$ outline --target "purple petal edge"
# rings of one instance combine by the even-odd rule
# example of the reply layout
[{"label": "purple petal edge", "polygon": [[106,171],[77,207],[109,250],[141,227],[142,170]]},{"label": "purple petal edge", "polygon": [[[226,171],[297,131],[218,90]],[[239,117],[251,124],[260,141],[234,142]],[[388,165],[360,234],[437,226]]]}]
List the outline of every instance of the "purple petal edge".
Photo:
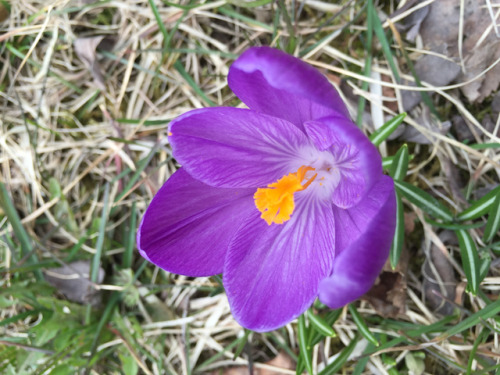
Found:
[{"label": "purple petal edge", "polygon": [[171,176],[154,197],[143,217],[137,235],[137,246],[141,255],[150,262],[167,271],[188,276],[209,276],[222,272],[224,261],[230,240],[245,217],[255,210],[252,198],[253,189],[227,189],[210,187],[194,179],[184,169],[180,169]]},{"label": "purple petal edge", "polygon": [[169,138],[175,157],[192,177],[210,186],[229,188],[243,188],[265,186],[291,172],[291,160],[295,159],[299,149],[312,144],[308,137],[292,124],[284,120],[246,109],[219,107],[193,110],[181,116],[172,122],[170,128],[171,134]]},{"label": "purple petal edge", "polygon": [[336,226],[336,233],[337,249],[347,246],[337,253],[334,263],[332,275],[321,281],[319,288],[319,300],[333,309],[339,308],[359,298],[371,288],[382,269],[388,257],[395,230],[396,216],[396,202],[393,182],[390,177],[383,175],[363,201],[353,208],[345,210],[334,207],[334,212],[336,223],[343,223]]},{"label": "purple petal edge", "polygon": [[377,149],[354,123],[339,113],[323,118],[306,122],[304,126],[307,134],[320,150],[328,150],[333,154],[336,161],[338,170],[341,176],[339,184],[333,193],[332,198],[335,205],[342,208],[348,208],[356,205],[362,200],[382,174],[382,161]]},{"label": "purple petal edge", "polygon": [[270,331],[285,325],[299,316],[310,306],[317,296],[319,282],[331,272],[334,255],[334,221],[331,205],[321,205],[305,198],[296,202],[296,210],[289,221],[281,225],[275,224],[269,226],[257,214],[250,217],[241,227],[231,243],[225,264],[223,278],[233,316],[243,327],[260,332]]},{"label": "purple petal edge", "polygon": [[329,115],[333,109],[349,119],[349,113],[339,94],[330,82],[315,68],[299,59],[273,48],[267,47],[252,47],[245,51],[232,65],[229,70],[228,81],[231,90],[251,109],[290,121],[302,129],[302,123],[306,121]]}]

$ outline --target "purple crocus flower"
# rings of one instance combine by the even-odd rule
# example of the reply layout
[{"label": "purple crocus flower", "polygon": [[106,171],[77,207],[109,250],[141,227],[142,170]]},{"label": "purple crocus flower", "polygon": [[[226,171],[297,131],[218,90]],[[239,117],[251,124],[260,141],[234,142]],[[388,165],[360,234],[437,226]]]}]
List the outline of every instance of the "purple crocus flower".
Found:
[{"label": "purple crocus flower", "polygon": [[312,67],[298,59],[271,47],[248,48],[231,66],[228,78],[230,88],[250,109],[220,107],[192,110],[171,122],[169,133],[173,154],[182,167],[170,177],[153,199],[142,220],[137,237],[138,248],[143,257],[167,271],[194,277],[221,274],[233,315],[242,326],[257,331],[269,331],[284,325],[302,314],[317,297],[330,308],[339,308],[365,294],[374,283],[387,258],[395,228],[395,195],[392,179],[382,173],[381,156],[365,135],[353,124],[339,95],[325,77]]}]

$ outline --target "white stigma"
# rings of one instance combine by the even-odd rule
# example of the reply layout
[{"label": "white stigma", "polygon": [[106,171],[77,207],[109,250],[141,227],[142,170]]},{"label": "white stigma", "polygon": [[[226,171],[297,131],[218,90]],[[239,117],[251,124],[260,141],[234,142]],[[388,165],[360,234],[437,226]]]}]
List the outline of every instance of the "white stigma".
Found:
[{"label": "white stigma", "polygon": [[306,179],[310,179],[317,173],[316,177],[312,182],[310,186],[305,190],[314,195],[321,200],[326,199],[331,199],[333,192],[340,182],[341,174],[338,164],[331,152],[327,151],[320,151],[313,147],[309,147],[302,149],[299,153],[299,160],[296,160],[298,164],[310,166],[315,169],[306,173]]}]

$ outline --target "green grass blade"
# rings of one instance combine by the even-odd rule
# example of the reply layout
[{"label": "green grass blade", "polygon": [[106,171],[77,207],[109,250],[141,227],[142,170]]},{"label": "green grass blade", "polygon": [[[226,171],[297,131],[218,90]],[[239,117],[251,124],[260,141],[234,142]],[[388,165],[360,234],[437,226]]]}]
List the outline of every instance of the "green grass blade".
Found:
[{"label": "green grass blade", "polygon": [[376,11],[373,11],[370,15],[373,19],[374,27],[373,25],[375,34],[379,40],[383,52],[389,65],[394,76],[399,83],[400,77],[399,72],[395,63],[393,55],[391,49],[390,44],[386,36],[380,20]]},{"label": "green grass blade", "polygon": [[370,352],[373,351],[375,347],[372,343],[368,343],[363,353],[364,354],[362,357],[358,359],[352,375],[361,375],[365,370],[367,364],[370,359],[370,355],[366,355]]},{"label": "green grass blade", "polygon": [[234,360],[236,360],[237,357],[239,357],[243,350],[248,340],[248,338],[250,334],[252,331],[245,329],[245,333],[244,335],[239,342],[234,354],[233,359]]},{"label": "green grass blade", "polygon": [[209,99],[203,91],[197,84],[193,79],[187,72],[182,64],[178,59],[173,65],[175,69],[179,72],[182,77],[188,84],[205,103],[210,106],[215,106],[215,103]]},{"label": "green grass blade", "polygon": [[226,0],[226,2],[234,5],[239,7],[248,8],[252,8],[261,6],[266,5],[272,2],[274,0],[255,0],[251,1],[237,0]]},{"label": "green grass blade", "polygon": [[103,206],[101,215],[101,219],[99,225],[99,233],[97,238],[96,247],[96,252],[94,255],[92,263],[92,268],[90,278],[91,282],[97,283],[102,254],[104,241],[106,234],[106,228],[108,215],[109,193],[110,188],[108,183],[107,185],[106,183],[104,193]]},{"label": "green grass blade", "polygon": [[404,241],[404,231],[405,227],[404,218],[404,209],[400,195],[396,192],[396,209],[396,227],[393,241],[391,247],[390,254],[390,258],[391,268],[395,269],[399,261],[402,252]]},{"label": "green grass blade", "polygon": [[[134,173],[125,186],[120,194],[119,193],[115,199],[115,203],[116,202],[120,201],[125,195],[129,193],[141,176],[141,174],[144,170],[149,164],[151,160],[156,153],[158,148],[153,147],[146,157],[143,160],[139,161],[137,168]],[[114,214],[115,209],[113,209],[111,214]]]},{"label": "green grass blade", "polygon": [[101,334],[103,329],[108,321],[111,319],[112,313],[115,307],[121,298],[122,292],[113,292],[107,303],[106,307],[96,328],[95,334],[91,346],[90,355],[88,359],[88,364],[92,360],[96,352]]},{"label": "green grass blade", "polygon": [[395,181],[395,185],[398,192],[411,202],[429,214],[436,217],[446,221],[453,221],[453,216],[449,210],[428,193],[408,183],[401,181]]},{"label": "green grass blade", "polygon": [[475,229],[484,226],[484,223],[463,224],[451,223],[441,223],[436,221],[429,218],[425,218],[425,221],[430,224],[434,227],[443,229],[456,230],[462,230],[460,229],[466,230]]},{"label": "green grass blade", "polygon": [[240,337],[233,341],[229,344],[224,347],[224,349],[218,352],[211,357],[206,360],[193,369],[194,372],[202,374],[205,367],[209,366],[211,364],[219,359],[224,356],[225,353],[230,351],[239,344],[242,340],[246,342],[246,338],[244,337]]},{"label": "green grass blade", "polygon": [[[366,77],[370,77],[371,73],[372,60],[373,28],[373,22],[374,18],[371,14],[374,10],[373,4],[373,0],[367,0],[367,23],[366,38],[366,42],[365,46],[366,52],[365,64],[363,74]],[[366,103],[366,98],[360,95],[358,105],[358,111],[356,120],[356,124],[361,128],[362,124],[363,115]],[[362,82],[361,90],[365,92],[368,91],[369,84],[370,83],[366,80]]]},{"label": "green grass blade", "polygon": [[[404,238],[404,209],[401,198],[399,193],[396,193],[397,210],[396,221],[396,228],[390,252],[390,262],[393,269],[395,268],[399,260],[403,248]],[[408,147],[405,143],[398,151],[395,156],[390,168],[390,175],[395,180],[403,180],[406,175],[408,167],[409,159]]]},{"label": "green grass blade", "polygon": [[479,346],[481,344],[485,342],[488,336],[491,332],[487,329],[483,329],[474,342],[473,346],[470,352],[468,362],[466,375],[471,375],[472,373],[472,368],[473,362],[475,359],[476,353]]},{"label": "green grass blade", "polygon": [[485,229],[483,237],[483,242],[490,242],[493,238],[498,232],[500,228],[500,191],[498,191],[489,211],[488,220]]},{"label": "green grass blade", "polygon": [[233,18],[244,22],[250,25],[258,26],[259,27],[269,32],[273,32],[273,27],[269,25],[249,17],[243,15],[235,11],[229,7],[225,6],[218,9],[220,13]]},{"label": "green grass blade", "polygon": [[482,282],[489,272],[492,260],[490,254],[486,252],[485,252],[481,254],[482,256],[480,260],[479,273],[479,282]]},{"label": "green grass blade", "polygon": [[307,312],[308,319],[312,326],[320,333],[325,336],[334,337],[336,336],[336,334],[332,327],[325,320],[319,316],[314,314],[310,308]]},{"label": "green grass blade", "polygon": [[360,333],[369,341],[373,344],[378,347],[380,344],[373,334],[369,329],[366,323],[353,304],[349,304],[348,307],[350,313]]},{"label": "green grass blade", "polygon": [[488,319],[495,317],[500,313],[500,299],[495,300],[497,301],[491,303],[484,308],[478,311],[450,328],[435,339],[436,341],[440,341],[449,337],[460,333],[467,329],[468,329],[477,325]]},{"label": "green grass blade", "polygon": [[157,7],[154,1],[152,0],[148,0],[150,6],[153,13],[155,17],[155,19],[160,31],[162,34],[164,38],[163,43],[166,43],[168,39],[168,32],[165,26]]},{"label": "green grass blade", "polygon": [[480,279],[480,264],[477,249],[475,244],[471,236],[467,231],[463,230],[457,230],[456,233],[458,238],[462,262],[462,265],[468,281],[468,285],[467,288],[475,295],[477,295]]},{"label": "green grass blade", "polygon": [[300,357],[304,362],[306,368],[309,374],[311,375],[313,374],[312,367],[312,359],[310,347],[307,339],[308,335],[307,327],[306,326],[304,313],[298,319],[298,340],[300,353]]},{"label": "green grass blade", "polygon": [[128,237],[126,243],[123,259],[123,268],[127,269],[132,267],[132,263],[133,255],[135,247],[135,242],[137,226],[136,202],[134,201],[132,205],[129,224],[128,229]]},{"label": "green grass blade", "polygon": [[456,218],[463,221],[476,219],[486,214],[490,210],[492,206],[495,201],[496,197],[500,192],[500,185],[491,191],[486,194],[485,195],[459,214]]},{"label": "green grass blade", "polygon": [[356,345],[359,340],[359,336],[357,336],[353,339],[352,339],[348,346],[343,349],[334,361],[324,368],[318,375],[333,375],[338,374],[341,368],[342,368],[353,351]]},{"label": "green grass blade", "polygon": [[395,180],[403,180],[406,175],[408,168],[409,158],[409,154],[407,145],[405,143],[398,151],[395,156],[392,164],[390,169],[390,173],[391,177]]},{"label": "green grass blade", "polygon": [[287,53],[293,54],[295,50],[296,45],[296,41],[294,28],[290,16],[283,0],[277,0],[277,3],[280,9],[286,24],[288,33],[289,33],[289,38],[288,43],[285,49]]},{"label": "green grass blade", "polygon": [[380,128],[371,134],[369,138],[374,145],[378,146],[384,141],[396,130],[398,126],[402,124],[407,113],[401,113],[393,118],[387,122]]},{"label": "green grass blade", "polygon": [[[38,259],[33,250],[31,239],[22,224],[16,209],[4,184],[0,181],[0,205],[12,227],[15,235],[19,241],[21,246],[21,257],[28,257],[28,259],[30,264],[38,264]],[[40,281],[44,279],[42,272],[37,268],[34,272],[36,279]]]},{"label": "green grass blade", "polygon": [[384,170],[390,170],[391,166],[392,168],[392,162],[393,164],[395,156],[387,156],[382,158],[382,166]]},{"label": "green grass blade", "polygon": [[[75,91],[76,93],[81,94],[83,93],[83,90],[79,87],[68,81],[64,79],[59,75],[49,70],[48,75],[55,78],[70,89]],[[22,59],[25,59],[26,55],[14,47],[11,43],[7,42],[5,46],[12,54]],[[42,68],[42,64],[30,58],[28,58],[27,62],[37,68]]]}]

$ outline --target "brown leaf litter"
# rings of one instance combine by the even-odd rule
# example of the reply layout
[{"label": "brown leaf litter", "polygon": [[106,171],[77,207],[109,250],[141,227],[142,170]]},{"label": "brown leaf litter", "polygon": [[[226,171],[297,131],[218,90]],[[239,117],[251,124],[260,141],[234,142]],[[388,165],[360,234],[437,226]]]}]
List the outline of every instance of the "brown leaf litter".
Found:
[{"label": "brown leaf litter", "polygon": [[406,277],[409,259],[409,254],[406,248],[404,247],[399,261],[395,269],[392,269],[389,259],[386,263],[382,271],[374,285],[362,298],[370,303],[378,314],[386,318],[396,318],[405,313],[406,309],[407,284]]},{"label": "brown leaf litter", "polygon": [[97,58],[97,50],[102,50],[111,51],[115,43],[115,39],[108,36],[93,36],[95,37],[77,38],[74,42],[74,49],[77,55],[80,59],[91,72],[94,79],[94,81],[99,89],[104,90],[105,88],[105,82],[103,74]]},{"label": "brown leaf litter", "polygon": [[[58,268],[53,268],[45,270],[45,277],[48,283],[54,287],[69,300],[75,302],[83,304],[90,304],[95,307],[100,305],[101,301],[101,294],[89,280],[91,266],[89,261],[76,261]],[[104,269],[99,268],[97,283],[102,283],[105,275]]]},{"label": "brown leaf litter", "polygon": [[407,33],[408,40],[414,38],[418,30],[425,48],[432,53],[424,55],[417,63],[415,67],[420,79],[436,86],[443,86],[455,80],[461,83],[472,81],[460,88],[470,102],[480,102],[498,89],[500,82],[500,39],[496,34],[493,20],[484,2],[475,0],[464,0],[463,19],[461,13],[460,1],[454,0],[440,0],[434,2],[418,11],[411,17],[407,17],[406,24],[411,27]]},{"label": "brown leaf litter", "polygon": [[265,363],[266,367],[262,368],[253,368],[251,372],[248,366],[239,366],[227,368],[223,372],[217,371],[212,372],[212,375],[277,375],[288,374],[290,371],[284,372],[278,369],[291,370],[295,370],[295,364],[291,357],[284,352],[280,352],[276,357]]}]

